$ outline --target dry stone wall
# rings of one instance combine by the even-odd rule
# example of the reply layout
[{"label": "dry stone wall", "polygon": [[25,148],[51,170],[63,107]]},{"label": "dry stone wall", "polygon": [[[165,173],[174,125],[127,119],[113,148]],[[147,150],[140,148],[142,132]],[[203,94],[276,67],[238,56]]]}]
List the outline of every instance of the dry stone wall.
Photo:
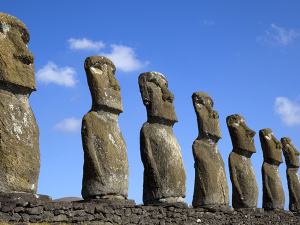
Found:
[{"label": "dry stone wall", "polygon": [[230,207],[226,206],[221,206],[217,208],[208,207],[204,208],[182,208],[179,204],[166,203],[161,206],[143,206],[141,205],[131,206],[119,204],[107,204],[92,202],[46,202],[40,201],[24,202],[8,201],[6,202],[1,202],[0,215],[0,222],[12,222],[25,224],[30,223],[36,223],[47,222],[57,224],[63,223],[74,224],[156,224],[160,225],[169,224],[228,224],[299,224],[300,220],[300,215],[287,211],[282,210],[278,211],[264,211],[264,209],[242,209],[234,210]]}]

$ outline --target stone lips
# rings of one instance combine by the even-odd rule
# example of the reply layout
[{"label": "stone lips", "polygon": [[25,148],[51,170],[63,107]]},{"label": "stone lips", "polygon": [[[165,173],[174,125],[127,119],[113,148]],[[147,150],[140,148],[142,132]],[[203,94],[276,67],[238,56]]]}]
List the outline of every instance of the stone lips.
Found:
[{"label": "stone lips", "polygon": [[278,167],[282,162],[282,157],[281,150],[282,146],[280,142],[275,138],[271,129],[267,128],[259,131],[260,140],[263,152],[264,160],[262,168],[263,192],[263,208],[266,210],[284,209],[285,197],[279,172]]},{"label": "stone lips", "polygon": [[29,104],[28,99],[32,91],[36,90],[35,81],[34,65],[33,63],[34,57],[27,47],[30,37],[27,29],[23,23],[14,17],[0,12],[0,111],[1,115],[0,122],[0,192],[23,192],[36,194],[37,188],[40,165],[39,138],[39,131],[35,117]]},{"label": "stone lips", "polygon": [[178,121],[173,103],[174,96],[168,89],[168,83],[165,77],[160,73],[152,71],[140,74],[138,81],[143,102],[146,107],[148,120],[143,126],[140,133],[140,145],[141,157],[144,167],[143,200],[144,204],[170,203],[175,202],[184,202],[183,198],[186,196],[186,174],[180,148],[172,130],[174,123]]},{"label": "stone lips", "polygon": [[93,198],[118,199],[125,199],[128,195],[129,169],[127,155],[126,145],[118,124],[118,116],[123,111],[120,90],[120,86],[114,76],[116,68],[110,60],[102,56],[92,56],[87,58],[84,65],[92,98],[92,109],[83,117],[81,134],[84,153],[83,182],[82,180],[82,197],[85,199]]},{"label": "stone lips", "polygon": [[229,165],[230,177],[232,184],[232,204],[235,209],[240,208],[256,208],[257,206],[259,192],[255,174],[251,161],[251,155],[256,152],[254,144],[254,138],[253,138],[256,133],[247,126],[243,117],[238,114],[233,114],[235,115],[228,116],[226,120],[231,139],[232,140],[233,150],[229,156]]},{"label": "stone lips", "polygon": [[195,162],[195,185],[192,206],[196,207],[224,205],[229,205],[229,192],[227,180],[225,172],[225,165],[217,146],[218,141],[222,136],[220,128],[218,112],[212,109],[214,104],[212,99],[209,94],[202,92],[195,92],[192,96],[193,104],[197,118],[199,134],[198,137],[194,142],[192,146],[193,154]]}]

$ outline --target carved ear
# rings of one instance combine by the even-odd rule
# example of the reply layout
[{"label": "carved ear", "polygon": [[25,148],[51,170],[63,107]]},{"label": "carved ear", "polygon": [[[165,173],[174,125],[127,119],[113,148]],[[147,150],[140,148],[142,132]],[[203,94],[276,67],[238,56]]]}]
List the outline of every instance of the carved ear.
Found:
[{"label": "carved ear", "polygon": [[149,93],[148,95],[147,85],[146,76],[141,74],[139,77],[138,81],[140,90],[142,97],[143,102],[147,101],[150,102]]}]

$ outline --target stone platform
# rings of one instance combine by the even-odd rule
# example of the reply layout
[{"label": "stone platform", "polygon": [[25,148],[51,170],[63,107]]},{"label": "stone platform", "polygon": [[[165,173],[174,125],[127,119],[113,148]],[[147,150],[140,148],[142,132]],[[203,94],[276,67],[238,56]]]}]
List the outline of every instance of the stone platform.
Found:
[{"label": "stone platform", "polygon": [[190,206],[187,208],[181,208],[176,205],[147,206],[141,205],[130,205],[130,199],[128,205],[111,202],[104,202],[98,200],[86,201],[64,202],[42,201],[38,199],[30,202],[12,201],[2,201],[0,205],[0,222],[7,222],[25,225],[28,223],[38,223],[47,222],[51,224],[58,224],[62,223],[71,224],[91,224],[104,225],[121,224],[152,224],[164,225],[171,224],[193,225],[200,224],[237,224],[300,224],[300,214],[287,211],[265,211],[262,209],[244,209],[234,210],[230,207],[217,207],[193,208]]}]

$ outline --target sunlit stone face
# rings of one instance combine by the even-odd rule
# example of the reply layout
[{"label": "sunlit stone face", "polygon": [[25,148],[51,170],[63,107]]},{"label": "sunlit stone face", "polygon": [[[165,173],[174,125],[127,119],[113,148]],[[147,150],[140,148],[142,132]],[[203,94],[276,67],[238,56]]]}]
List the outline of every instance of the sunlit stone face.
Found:
[{"label": "sunlit stone face", "polygon": [[139,79],[139,84],[142,97],[144,105],[146,106],[148,119],[151,118],[157,118],[162,119],[173,122],[177,122],[178,120],[175,112],[175,108],[173,104],[174,96],[168,89],[168,83],[165,77],[160,73],[151,71],[153,72],[148,72],[140,74]]},{"label": "sunlit stone face", "polygon": [[226,120],[227,124],[230,134],[232,142],[232,143],[234,149],[238,149],[245,150],[252,153],[256,153],[256,151],[254,143],[254,139],[253,137],[255,136],[256,132],[250,129],[245,123],[245,119],[239,114],[233,114],[235,115],[228,116]]},{"label": "sunlit stone face", "polygon": [[209,94],[202,92],[195,92],[192,96],[193,104],[197,117],[199,132],[199,136],[201,136],[201,138],[214,138],[218,140],[222,138],[222,137],[219,120],[219,116],[217,111],[213,109],[214,102],[213,101]]},{"label": "sunlit stone face", "polygon": [[120,90],[120,86],[118,82],[114,76],[116,69],[113,63],[108,59],[102,56],[92,56],[87,58],[84,65],[87,76],[89,86],[92,97],[93,107],[96,108],[104,108],[106,107],[119,113],[123,112],[122,101]]},{"label": "sunlit stone face", "polygon": [[281,148],[282,148],[282,144],[274,137],[273,132],[271,129],[267,128],[267,129],[260,130],[259,134],[261,145],[263,151],[264,159],[267,160],[272,160],[278,163],[282,163],[283,162]]},{"label": "sunlit stone face", "polygon": [[0,13],[0,80],[9,83],[15,84],[24,87],[29,88],[31,91],[36,90],[35,78],[34,61],[34,57],[32,53],[28,49],[27,45],[30,39],[30,36],[26,27],[22,22],[14,17],[4,13]]},{"label": "sunlit stone face", "polygon": [[283,152],[287,166],[290,167],[300,167],[299,158],[299,154],[300,154],[294,146],[293,146],[291,138],[287,137],[283,137],[285,138],[281,138],[281,142],[283,147]]}]

